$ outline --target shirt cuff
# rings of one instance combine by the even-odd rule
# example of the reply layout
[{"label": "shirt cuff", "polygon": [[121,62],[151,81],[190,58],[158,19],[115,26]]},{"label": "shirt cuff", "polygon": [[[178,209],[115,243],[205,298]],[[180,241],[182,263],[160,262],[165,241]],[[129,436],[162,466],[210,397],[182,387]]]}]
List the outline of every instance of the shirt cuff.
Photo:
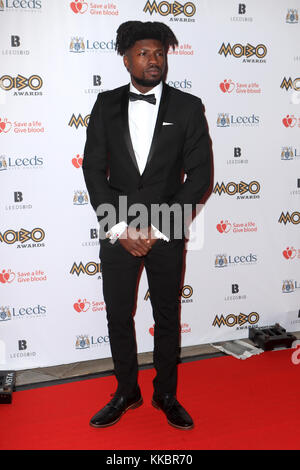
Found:
[{"label": "shirt cuff", "polygon": [[159,239],[163,239],[164,241],[168,242],[170,241],[168,237],[167,237],[162,233],[155,227],[151,224],[151,226],[153,230],[155,237]]},{"label": "shirt cuff", "polygon": [[123,221],[113,226],[106,234],[106,238],[108,238],[110,239],[110,243],[114,244],[126,229],[128,226],[125,221]]}]

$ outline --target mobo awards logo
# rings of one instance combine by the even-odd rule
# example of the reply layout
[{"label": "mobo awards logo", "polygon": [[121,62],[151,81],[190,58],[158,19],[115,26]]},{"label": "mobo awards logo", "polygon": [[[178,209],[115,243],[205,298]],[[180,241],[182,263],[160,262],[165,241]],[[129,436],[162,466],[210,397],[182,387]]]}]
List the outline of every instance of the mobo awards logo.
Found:
[{"label": "mobo awards logo", "polygon": [[256,47],[248,43],[245,45],[238,43],[232,46],[229,42],[226,46],[224,42],[223,42],[218,52],[218,54],[225,56],[225,59],[228,55],[236,58],[240,58],[244,56],[243,63],[264,63],[267,61],[264,59],[267,54],[267,49],[266,45],[262,44],[258,44]]},{"label": "mobo awards logo", "polygon": [[74,126],[77,130],[79,126],[84,127],[88,127],[90,116],[90,114],[85,116],[84,119],[80,113],[77,118],[74,113],[73,113],[69,121],[68,126],[72,127]]},{"label": "mobo awards logo", "polygon": [[[242,181],[240,183],[230,182],[225,185],[223,181],[221,184],[217,182],[214,188],[213,193],[220,196],[224,193],[230,196],[237,195],[237,199],[251,199],[260,197],[258,194],[260,190],[260,183],[257,181],[251,181],[249,184]],[[245,194],[250,192],[250,195]]]},{"label": "mobo awards logo", "polygon": [[300,91],[300,77],[293,79],[290,76],[288,79],[285,77],[284,77],[280,85],[281,90],[282,89],[289,90],[290,88],[296,91]]},{"label": "mobo awards logo", "polygon": [[[42,78],[38,75],[32,75],[28,78],[27,78],[19,74],[15,77],[8,75],[3,75],[0,79],[0,85],[3,90],[8,91],[14,89],[18,90],[13,93],[14,96],[31,96],[42,95],[42,92],[38,92],[41,88],[43,84]],[[33,91],[28,92],[27,89],[24,93],[24,88],[28,88]]]},{"label": "mobo awards logo", "polygon": [[293,223],[291,224],[298,225],[300,222],[300,212],[298,211],[294,211],[293,213],[287,212],[286,213],[282,212],[278,220],[279,223],[283,223],[285,225],[288,223]]},{"label": "mobo awards logo", "polygon": [[[164,17],[169,15],[173,15],[175,17],[170,19],[170,21],[196,21],[190,18],[196,14],[196,5],[191,2],[187,2],[182,4],[177,1],[171,2],[167,1],[163,1],[157,2],[156,0],[152,1],[151,0],[147,0],[143,10],[146,13],[150,13],[150,15],[157,13]],[[180,15],[182,15],[186,18],[176,18]]]},{"label": "mobo awards logo", "polygon": [[224,317],[224,315],[218,316],[215,317],[212,326],[218,326],[219,328],[223,325],[231,328],[235,326],[242,326],[246,324],[247,322],[249,325],[253,325],[259,322],[259,314],[256,312],[252,312],[248,314],[248,315],[243,313],[237,314],[239,315],[234,314],[230,314]]}]

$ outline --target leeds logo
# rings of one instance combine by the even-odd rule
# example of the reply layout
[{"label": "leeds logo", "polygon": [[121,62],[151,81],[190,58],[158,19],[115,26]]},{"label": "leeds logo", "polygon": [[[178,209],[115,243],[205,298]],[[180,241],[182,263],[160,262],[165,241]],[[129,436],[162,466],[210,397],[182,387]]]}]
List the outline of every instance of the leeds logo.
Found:
[{"label": "leeds logo", "polygon": [[292,147],[282,147],[281,155],[281,159],[284,160],[292,160],[294,157],[294,152]]},{"label": "leeds logo", "polygon": [[219,113],[218,115],[217,122],[217,126],[220,127],[228,127],[230,126],[230,122],[228,113]]},{"label": "leeds logo", "polygon": [[295,284],[293,280],[284,280],[282,284],[282,292],[285,293],[289,293],[294,292],[295,288]]},{"label": "leeds logo", "polygon": [[82,37],[74,37],[71,39],[70,48],[70,52],[79,53],[85,52],[85,46],[84,41]]},{"label": "leeds logo", "polygon": [[11,313],[9,307],[2,307],[4,306],[0,307],[0,321],[6,321],[11,320]]},{"label": "leeds logo", "polygon": [[83,349],[90,348],[90,342],[89,335],[79,335],[78,337],[77,335],[75,347],[77,349]]},{"label": "leeds logo", "polygon": [[298,23],[298,10],[296,9],[288,9],[286,17],[286,23],[294,24]]},{"label": "leeds logo", "polygon": [[87,191],[83,190],[82,191],[78,190],[74,192],[73,203],[75,205],[84,205],[88,204],[88,198]]}]

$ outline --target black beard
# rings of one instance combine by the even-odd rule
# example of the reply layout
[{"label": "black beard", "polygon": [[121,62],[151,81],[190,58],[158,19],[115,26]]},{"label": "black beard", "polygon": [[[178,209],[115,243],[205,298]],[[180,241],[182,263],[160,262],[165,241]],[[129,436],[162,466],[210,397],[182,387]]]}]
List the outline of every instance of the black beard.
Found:
[{"label": "black beard", "polygon": [[162,78],[161,76],[159,79],[153,80],[149,80],[140,78],[133,76],[132,77],[137,84],[144,87],[154,87],[158,85],[161,82]]}]

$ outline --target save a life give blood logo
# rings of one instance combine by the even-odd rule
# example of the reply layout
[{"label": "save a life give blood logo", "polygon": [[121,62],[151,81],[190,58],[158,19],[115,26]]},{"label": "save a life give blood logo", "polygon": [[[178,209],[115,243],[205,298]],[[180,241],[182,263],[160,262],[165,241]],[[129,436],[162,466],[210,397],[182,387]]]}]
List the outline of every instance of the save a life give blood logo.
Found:
[{"label": "save a life give blood logo", "polygon": [[70,3],[70,7],[75,14],[84,14],[88,9],[88,3],[85,2],[81,0],[75,0]]},{"label": "save a life give blood logo", "polygon": [[0,134],[3,133],[8,133],[11,129],[12,125],[10,121],[7,120],[7,118],[0,118]]},{"label": "save a life give blood logo", "polygon": [[13,282],[16,276],[14,272],[13,273],[10,269],[6,270],[4,268],[0,274],[0,283],[5,284],[9,284]]},{"label": "save a life give blood logo", "polygon": [[74,303],[73,307],[78,313],[82,312],[86,312],[90,307],[90,301],[89,303],[86,299],[80,300],[82,299],[78,299],[78,301]]},{"label": "save a life give blood logo", "polygon": [[233,92],[236,94],[242,95],[247,94],[247,95],[252,94],[261,94],[261,88],[258,82],[238,82],[240,81],[234,82],[233,80],[229,79],[224,79],[219,85],[220,90],[225,94],[229,94]]},{"label": "save a life give blood logo", "polygon": [[226,221],[221,220],[219,224],[218,223],[216,227],[217,229],[220,233],[228,233],[231,229],[231,223],[229,221],[225,220]]},{"label": "save a life give blood logo", "polygon": [[296,249],[292,246],[290,247],[286,247],[286,248],[282,253],[285,259],[290,260],[292,260],[299,256],[300,259],[300,249]]},{"label": "save a life give blood logo", "polygon": [[289,128],[300,127],[300,118],[295,117],[294,115],[289,115],[288,113],[282,120],[283,125],[287,128]]},{"label": "save a life give blood logo", "polygon": [[6,284],[6,285],[10,284],[16,279],[17,282],[20,283],[37,282],[47,281],[47,276],[43,270],[37,269],[27,272],[19,272],[15,273],[10,269],[3,269],[0,273],[0,283],[2,284]]},{"label": "save a life give blood logo", "polygon": [[106,311],[105,301],[89,301],[88,302],[86,298],[82,299],[78,299],[73,305],[74,310],[78,313],[90,311],[95,312]]},{"label": "save a life give blood logo", "polygon": [[111,0],[108,2],[104,2],[100,3],[96,2],[87,2],[83,0],[74,0],[69,3],[71,9],[73,13],[80,15],[84,14],[88,11],[90,15],[113,16],[119,16],[119,11],[117,5]]},{"label": "save a life give blood logo", "polygon": [[217,231],[222,234],[225,234],[230,232],[235,233],[257,232],[258,228],[257,229],[257,225],[254,221],[238,222],[232,222],[232,223],[228,220],[221,220],[216,226]]},{"label": "save a life give blood logo", "polygon": [[223,93],[230,93],[234,90],[235,86],[234,82],[230,79],[229,80],[225,79],[224,81],[219,84],[220,88]]}]

